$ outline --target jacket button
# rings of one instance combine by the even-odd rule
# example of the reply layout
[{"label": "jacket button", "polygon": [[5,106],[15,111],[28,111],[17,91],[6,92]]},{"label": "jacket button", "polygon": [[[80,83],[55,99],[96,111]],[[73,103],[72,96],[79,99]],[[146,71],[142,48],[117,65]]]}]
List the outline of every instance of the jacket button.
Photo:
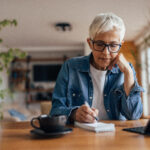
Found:
[{"label": "jacket button", "polygon": [[104,96],[107,96],[105,93]]},{"label": "jacket button", "polygon": [[91,99],[92,99],[92,97],[88,97]]},{"label": "jacket button", "polygon": [[72,96],[75,96],[77,94],[73,93]]},{"label": "jacket button", "polygon": [[109,112],[109,109],[107,109],[107,112]]}]

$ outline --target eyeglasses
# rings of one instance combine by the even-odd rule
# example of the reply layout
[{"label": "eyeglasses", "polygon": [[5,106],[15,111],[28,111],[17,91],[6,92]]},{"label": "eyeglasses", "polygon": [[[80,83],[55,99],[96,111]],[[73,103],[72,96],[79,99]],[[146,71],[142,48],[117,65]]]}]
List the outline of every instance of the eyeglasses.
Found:
[{"label": "eyeglasses", "polygon": [[113,44],[107,44],[102,41],[97,41],[91,40],[93,44],[93,47],[95,51],[103,52],[106,47],[108,47],[108,51],[112,53],[116,53],[120,50],[121,46],[121,44],[117,44],[111,43]]}]

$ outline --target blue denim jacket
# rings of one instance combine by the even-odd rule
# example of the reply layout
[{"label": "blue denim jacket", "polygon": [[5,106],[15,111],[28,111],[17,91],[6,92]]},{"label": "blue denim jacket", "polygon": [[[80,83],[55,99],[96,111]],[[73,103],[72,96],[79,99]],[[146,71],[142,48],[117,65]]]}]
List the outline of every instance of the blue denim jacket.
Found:
[{"label": "blue denim jacket", "polygon": [[[90,56],[85,56],[77,57],[67,60],[63,65],[58,76],[52,98],[52,107],[50,115],[52,116],[55,115],[65,115],[69,117],[73,109],[75,109],[84,104],[85,101],[89,101],[88,102],[90,106],[92,105],[93,95],[93,87],[92,80],[90,74],[90,57],[92,57],[92,54],[88,55]],[[127,120],[125,119],[131,120],[138,119],[141,117],[143,110],[140,94],[141,91],[143,91],[143,88],[138,85],[135,71],[132,65],[130,64],[131,67],[134,73],[134,77],[135,83],[128,96],[126,96],[123,85],[124,83],[124,74],[122,73],[117,65],[112,70],[108,70],[106,76],[104,87],[104,94],[103,92],[104,100],[104,105],[109,118],[109,119],[114,120]]]}]

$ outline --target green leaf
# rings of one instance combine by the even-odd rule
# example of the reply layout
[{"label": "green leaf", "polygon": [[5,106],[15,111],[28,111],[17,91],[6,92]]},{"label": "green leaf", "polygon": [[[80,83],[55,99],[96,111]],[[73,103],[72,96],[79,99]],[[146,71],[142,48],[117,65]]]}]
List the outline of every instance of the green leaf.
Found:
[{"label": "green leaf", "polygon": [[17,21],[15,19],[11,20],[3,19],[5,20],[0,21],[0,29],[2,29],[2,27],[7,27],[5,26],[12,25],[17,26]]},{"label": "green leaf", "polygon": [[[17,48],[9,48],[8,50],[4,52],[0,52],[0,72],[4,70],[6,70],[8,74],[9,73],[10,73],[9,67],[11,63],[16,57],[21,58],[25,58],[27,55],[27,53]],[[3,19],[5,20],[0,21],[0,30],[1,30],[5,27],[9,25],[12,26],[12,25],[17,26],[18,24],[16,20],[15,19],[11,20]],[[0,100],[4,99],[5,97],[9,95],[10,96],[12,97],[13,96],[9,89],[2,89],[4,90],[0,90]],[[1,85],[3,80],[2,79],[0,76],[0,85]],[[0,37],[0,43],[4,42],[3,41]],[[0,111],[0,119],[2,115]]]},{"label": "green leaf", "polygon": [[0,91],[0,98],[3,99],[4,99],[4,92]]},{"label": "green leaf", "polygon": [[0,84],[2,84],[2,78],[0,76]]},{"label": "green leaf", "polygon": [[0,120],[3,120],[3,113],[4,112],[0,111]]},{"label": "green leaf", "polygon": [[3,71],[3,66],[0,66],[0,71]]},{"label": "green leaf", "polygon": [[27,53],[26,52],[22,52],[19,57],[21,58],[25,58],[27,55]]},{"label": "green leaf", "polygon": [[16,20],[14,19],[12,22],[16,27],[17,25],[18,24]]}]

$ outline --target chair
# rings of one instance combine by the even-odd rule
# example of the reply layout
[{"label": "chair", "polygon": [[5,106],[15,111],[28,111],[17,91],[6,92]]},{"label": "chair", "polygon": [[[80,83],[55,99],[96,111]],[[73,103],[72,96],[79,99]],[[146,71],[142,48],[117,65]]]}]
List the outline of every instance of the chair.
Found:
[{"label": "chair", "polygon": [[52,102],[50,101],[44,101],[40,103],[41,110],[41,114],[49,114],[52,106]]}]

